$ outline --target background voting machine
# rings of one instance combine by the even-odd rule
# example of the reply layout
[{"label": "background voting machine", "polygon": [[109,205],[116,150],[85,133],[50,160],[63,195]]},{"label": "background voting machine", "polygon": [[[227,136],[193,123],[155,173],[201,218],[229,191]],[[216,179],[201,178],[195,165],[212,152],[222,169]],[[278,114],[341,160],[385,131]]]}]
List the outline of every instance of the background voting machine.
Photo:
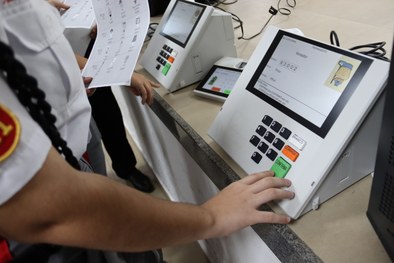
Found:
[{"label": "background voting machine", "polygon": [[174,91],[189,85],[198,81],[202,78],[217,60],[225,56],[236,57],[236,51],[234,43],[234,33],[231,15],[227,13],[217,10],[210,6],[183,0],[172,0],[166,10],[149,44],[142,57],[141,64],[154,78],[170,91]]},{"label": "background voting machine", "polygon": [[286,177],[292,181],[291,189],[295,192],[295,199],[277,202],[279,206],[292,218],[297,218],[304,213],[319,206],[323,202],[373,171],[380,126],[383,100],[383,91],[388,74],[389,63],[371,58],[281,30],[270,26],[266,31],[218,115],[209,130],[209,135],[248,173],[269,170],[273,170],[278,177]]}]

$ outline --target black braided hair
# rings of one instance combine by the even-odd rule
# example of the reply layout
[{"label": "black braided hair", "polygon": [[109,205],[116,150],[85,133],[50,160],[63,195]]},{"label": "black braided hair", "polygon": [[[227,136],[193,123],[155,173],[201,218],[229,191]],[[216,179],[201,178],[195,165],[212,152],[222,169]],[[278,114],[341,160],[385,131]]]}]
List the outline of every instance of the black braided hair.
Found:
[{"label": "black braided hair", "polygon": [[15,58],[13,50],[6,44],[0,41],[0,69],[1,73],[14,93],[15,93],[20,102],[26,109],[34,120],[38,123],[50,139],[54,148],[62,155],[63,155],[68,163],[78,170],[80,169],[79,163],[69,147],[67,146],[67,142],[63,140],[55,125],[56,117],[51,112],[51,106],[45,99],[45,93],[38,87],[38,83],[36,79],[28,74],[22,63]]}]

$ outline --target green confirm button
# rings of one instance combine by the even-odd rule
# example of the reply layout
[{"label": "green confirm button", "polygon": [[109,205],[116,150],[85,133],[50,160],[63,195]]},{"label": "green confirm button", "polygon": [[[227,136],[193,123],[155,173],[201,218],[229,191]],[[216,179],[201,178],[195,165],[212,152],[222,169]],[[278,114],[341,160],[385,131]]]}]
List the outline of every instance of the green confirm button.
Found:
[{"label": "green confirm button", "polygon": [[270,170],[274,172],[275,173],[275,177],[284,178],[290,169],[291,168],[291,164],[290,164],[281,157],[278,157]]}]

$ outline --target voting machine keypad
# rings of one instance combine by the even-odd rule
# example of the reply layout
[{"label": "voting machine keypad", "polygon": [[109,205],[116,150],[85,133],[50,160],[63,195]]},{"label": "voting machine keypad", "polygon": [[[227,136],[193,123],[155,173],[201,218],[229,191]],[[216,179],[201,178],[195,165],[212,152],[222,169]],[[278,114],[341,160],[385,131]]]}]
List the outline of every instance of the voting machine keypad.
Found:
[{"label": "voting machine keypad", "polygon": [[251,159],[257,164],[259,164],[263,158],[267,158],[274,163],[270,169],[275,172],[275,177],[285,177],[291,167],[290,163],[281,156],[285,156],[294,163],[299,156],[299,152],[288,145],[289,139],[297,141],[300,151],[305,146],[306,142],[294,134],[291,138],[292,132],[281,124],[268,115],[265,115],[255,131],[257,133],[252,135],[249,141],[252,145],[256,147],[256,151],[252,154]]},{"label": "voting machine keypad", "polygon": [[174,63],[177,52],[171,47],[167,45],[164,45],[160,51],[158,56],[155,60],[159,63],[155,66],[157,70],[161,70],[161,73],[165,76],[167,75],[170,69],[172,64]]}]

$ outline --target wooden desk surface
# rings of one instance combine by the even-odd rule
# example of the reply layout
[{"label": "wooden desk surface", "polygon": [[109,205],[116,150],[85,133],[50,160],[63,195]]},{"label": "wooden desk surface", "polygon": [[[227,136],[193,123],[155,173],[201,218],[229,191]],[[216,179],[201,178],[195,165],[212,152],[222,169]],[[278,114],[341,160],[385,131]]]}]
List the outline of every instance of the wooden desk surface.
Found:
[{"label": "wooden desk surface", "polygon": [[[320,209],[308,213],[289,226],[324,262],[391,262],[382,246],[366,216],[368,201],[372,177],[368,176],[336,196],[321,205]],[[375,1],[365,0],[332,0],[328,1],[318,0],[298,0],[295,8],[289,8],[285,1],[281,1],[281,6],[291,9],[291,14],[287,16],[277,14],[269,23],[284,29],[291,28],[298,28],[307,36],[329,44],[330,30],[335,30],[338,34],[342,48],[349,48],[357,45],[383,41],[387,42],[386,49],[390,58],[393,40],[394,22],[394,2],[390,0],[379,0]],[[158,88],[157,93],[176,111],[242,178],[245,174],[207,134],[208,129],[213,121],[222,104],[217,102],[195,96],[192,91],[195,86],[191,86],[169,94],[164,88]],[[235,14],[243,20],[245,37],[250,36],[258,32],[270,17],[268,11],[271,6],[277,7],[277,1],[243,0],[231,5],[219,6]],[[235,40],[239,58],[249,59],[261,36],[249,41]],[[235,33],[236,37],[240,36],[240,30],[236,28]]]}]

